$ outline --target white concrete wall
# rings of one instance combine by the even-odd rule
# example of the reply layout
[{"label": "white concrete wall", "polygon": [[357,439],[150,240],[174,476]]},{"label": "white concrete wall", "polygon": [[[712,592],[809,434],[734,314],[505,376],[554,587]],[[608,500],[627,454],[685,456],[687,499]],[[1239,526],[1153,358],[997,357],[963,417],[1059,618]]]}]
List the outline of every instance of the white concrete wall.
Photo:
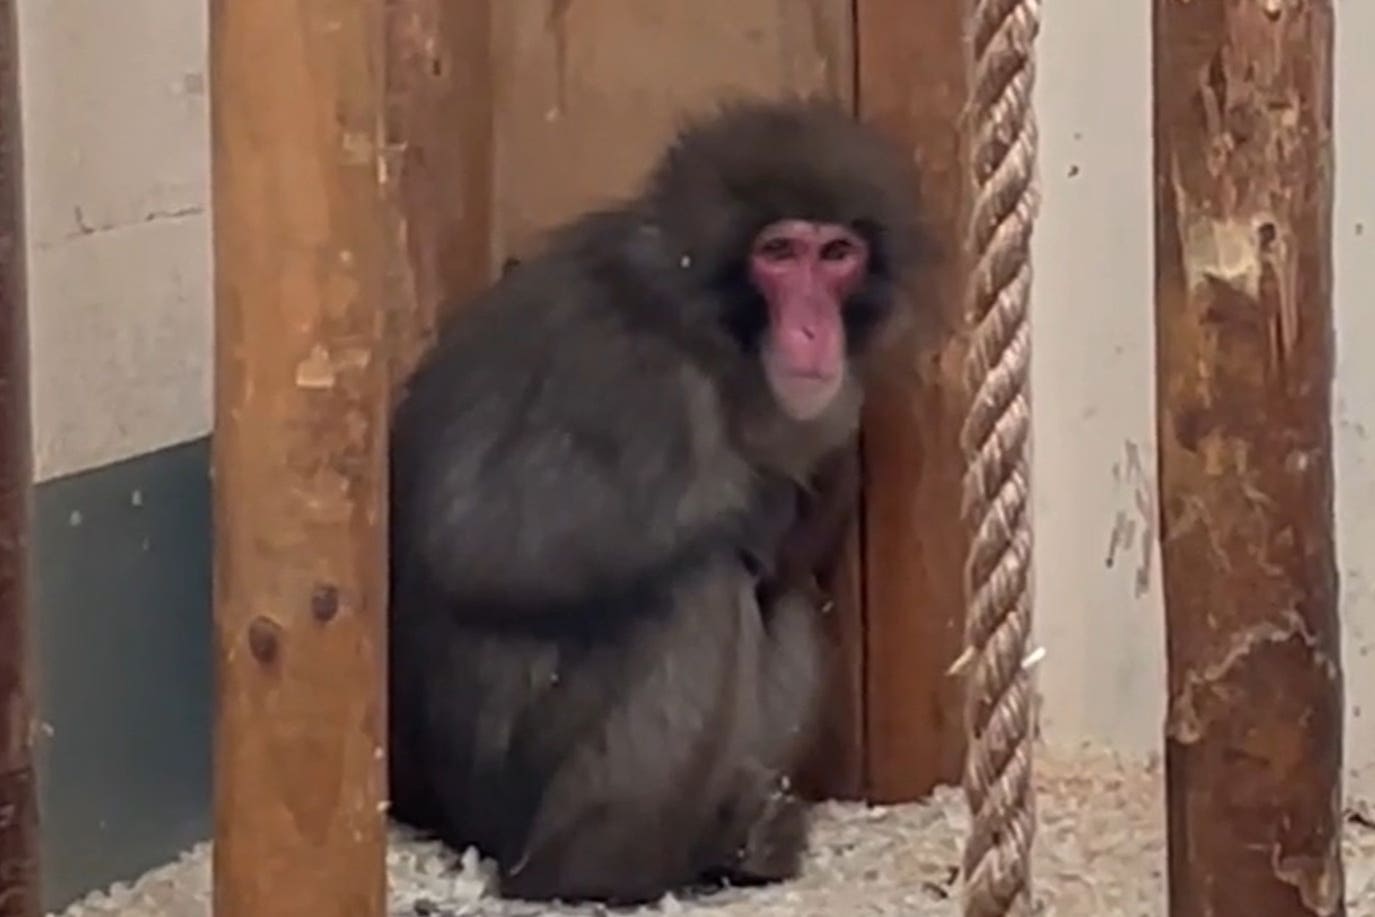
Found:
[{"label": "white concrete wall", "polygon": [[[1035,344],[1037,581],[1040,636],[1051,651],[1042,671],[1048,735],[1059,738],[1095,737],[1135,752],[1157,751],[1164,708],[1164,645],[1156,532],[1153,400],[1149,4],[1064,0],[1046,5],[1038,97],[1043,137],[1044,214],[1036,238]],[[201,435],[209,431],[211,336],[205,4],[156,0],[21,0],[28,165],[37,473],[42,478],[87,468]],[[1361,46],[1375,31],[1375,2],[1339,0],[1336,296],[1340,339],[1337,426],[1339,517],[1349,703],[1348,758],[1368,792],[1375,788],[1375,546],[1375,396],[1375,362],[1361,349],[1375,328],[1375,68]],[[1090,322],[1106,329],[1087,338],[1082,330]]]},{"label": "white concrete wall", "polygon": [[1164,626],[1157,538],[1154,407],[1152,131],[1149,4],[1066,0],[1045,6],[1036,100],[1042,133],[1042,214],[1034,237],[1033,352],[1035,580],[1039,637],[1049,652],[1038,673],[1046,696],[1044,727],[1050,737],[1097,737],[1134,752],[1158,751],[1165,706]]},{"label": "white concrete wall", "polygon": [[23,0],[18,4],[21,36],[34,383],[35,469],[40,480],[93,467],[201,436],[209,431],[211,319],[208,196],[209,169],[206,3],[187,0]]}]

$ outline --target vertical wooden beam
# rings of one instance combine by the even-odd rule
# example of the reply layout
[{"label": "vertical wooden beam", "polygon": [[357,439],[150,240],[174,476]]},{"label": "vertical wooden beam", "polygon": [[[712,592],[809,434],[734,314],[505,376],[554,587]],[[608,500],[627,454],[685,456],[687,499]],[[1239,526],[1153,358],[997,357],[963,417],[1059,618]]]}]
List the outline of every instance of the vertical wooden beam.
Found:
[{"label": "vertical wooden beam", "polygon": [[404,377],[428,343],[443,312],[455,302],[480,290],[491,278],[493,82],[491,68],[492,0],[388,0],[387,77],[387,185],[394,218],[393,326],[391,334],[393,380]]},{"label": "vertical wooden beam", "polygon": [[1166,730],[1171,915],[1342,915],[1343,875],[1340,852],[1343,703],[1333,526],[1332,387],[1332,1],[1312,0],[1268,4],[1222,0],[1154,0],[1158,386],[1164,589],[1168,626],[1170,709]]},{"label": "vertical wooden beam", "polygon": [[0,917],[39,917],[38,816],[32,746],[32,683],[29,669],[28,618],[30,607],[29,552],[32,463],[29,392],[22,141],[18,72],[18,37],[14,0],[0,0]]},{"label": "vertical wooden beam", "polygon": [[960,682],[945,673],[962,649],[964,606],[962,578],[967,536],[959,514],[963,464],[958,438],[965,411],[961,371],[965,341],[960,329],[964,273],[959,243],[967,189],[958,127],[966,99],[962,1],[930,0],[917,11],[908,0],[857,0],[858,96],[860,114],[912,149],[923,177],[922,211],[932,243],[939,246],[916,294],[929,314],[900,349],[882,386],[871,395],[865,426],[864,593],[866,623],[867,795],[881,802],[919,798],[940,783],[958,783],[964,747]]},{"label": "vertical wooden beam", "polygon": [[380,917],[385,907],[385,616],[385,415],[388,367],[384,305],[390,249],[379,158],[384,116],[384,0],[211,0],[211,39],[216,348],[214,474],[217,683],[214,896],[216,917]]}]

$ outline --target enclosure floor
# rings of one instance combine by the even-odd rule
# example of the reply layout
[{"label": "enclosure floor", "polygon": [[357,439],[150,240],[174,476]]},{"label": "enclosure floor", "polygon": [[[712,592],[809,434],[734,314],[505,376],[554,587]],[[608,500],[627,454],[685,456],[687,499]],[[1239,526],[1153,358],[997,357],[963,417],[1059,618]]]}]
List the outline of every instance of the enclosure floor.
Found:
[{"label": "enclosure floor", "polygon": [[[794,882],[765,889],[729,890],[698,898],[669,899],[637,913],[771,917],[847,917],[851,915],[958,915],[956,868],[967,819],[959,793],[944,788],[924,803],[872,809],[860,805],[828,804],[818,814],[813,853],[803,876]],[[1086,748],[1067,752],[1041,749],[1037,761],[1040,820],[1034,869],[1042,913],[1065,917],[1145,917],[1165,914],[1162,788],[1159,766],[1127,762],[1114,755]],[[396,831],[389,856],[392,914],[396,917],[524,917],[607,914],[603,908],[552,908],[485,897],[485,872],[472,855],[461,859]],[[209,916],[209,846],[204,845],[131,884],[93,895],[64,912],[64,917],[203,917]],[[1354,801],[1347,819],[1345,846],[1350,917],[1375,917],[1375,834],[1369,809]]]}]

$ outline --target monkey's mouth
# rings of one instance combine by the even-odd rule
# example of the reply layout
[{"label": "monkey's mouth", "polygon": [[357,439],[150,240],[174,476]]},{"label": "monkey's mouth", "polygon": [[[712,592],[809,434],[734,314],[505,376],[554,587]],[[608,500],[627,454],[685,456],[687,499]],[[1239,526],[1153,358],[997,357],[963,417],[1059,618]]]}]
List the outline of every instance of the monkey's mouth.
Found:
[{"label": "monkey's mouth", "polygon": [[770,385],[783,411],[790,417],[799,421],[810,421],[821,415],[834,400],[842,385],[844,373],[809,370],[776,369],[770,366],[768,374]]}]

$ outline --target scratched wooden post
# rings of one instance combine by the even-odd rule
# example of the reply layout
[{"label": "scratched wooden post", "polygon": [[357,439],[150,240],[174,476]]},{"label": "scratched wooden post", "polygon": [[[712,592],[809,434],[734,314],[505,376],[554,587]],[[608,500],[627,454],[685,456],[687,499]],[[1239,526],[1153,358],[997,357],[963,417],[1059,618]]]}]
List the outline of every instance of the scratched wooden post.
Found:
[{"label": "scratched wooden post", "polygon": [[964,462],[958,439],[964,416],[962,294],[965,273],[958,244],[967,192],[958,125],[966,99],[963,30],[964,3],[959,0],[928,0],[917,12],[908,0],[858,0],[859,112],[913,152],[922,176],[922,212],[934,252],[915,292],[931,318],[918,323],[869,399],[865,421],[864,565],[867,753],[866,796],[879,802],[907,801],[926,795],[938,784],[959,782],[964,748],[961,684],[946,673],[963,647],[964,596],[963,569],[968,536],[961,519],[960,500]]},{"label": "scratched wooden post", "polygon": [[1267,4],[1209,0],[1155,0],[1155,82],[1158,383],[1164,591],[1168,623],[1170,709],[1167,726],[1170,913],[1176,917],[1229,913],[1250,915],[1343,914],[1343,868],[1340,857],[1343,702],[1333,525],[1332,387],[1332,70],[1333,4],[1328,0]]},{"label": "scratched wooden post", "polygon": [[216,341],[214,472],[217,701],[215,764],[214,908],[217,917],[379,917],[385,912],[384,499],[385,413],[388,367],[383,303],[390,246],[379,155],[384,112],[385,0],[212,0],[210,9]]},{"label": "scratched wooden post", "polygon": [[38,917],[40,912],[38,819],[32,745],[33,702],[28,647],[31,456],[23,187],[22,137],[18,85],[18,40],[14,0],[0,0],[0,917]]}]

